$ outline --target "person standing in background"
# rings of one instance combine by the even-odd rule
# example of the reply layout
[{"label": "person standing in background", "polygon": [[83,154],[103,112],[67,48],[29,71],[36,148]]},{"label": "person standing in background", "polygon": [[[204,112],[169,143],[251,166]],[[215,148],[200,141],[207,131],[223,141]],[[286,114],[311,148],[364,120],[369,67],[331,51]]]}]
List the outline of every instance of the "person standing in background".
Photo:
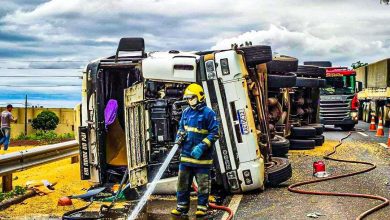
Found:
[{"label": "person standing in background", "polygon": [[17,119],[13,117],[11,111],[12,113],[13,106],[9,104],[6,108],[1,114],[1,130],[3,134],[3,136],[0,140],[0,148],[1,150],[1,145],[4,145],[4,149],[5,151],[9,148],[8,147],[10,141],[11,129],[10,123],[12,122],[16,122],[17,120]]}]

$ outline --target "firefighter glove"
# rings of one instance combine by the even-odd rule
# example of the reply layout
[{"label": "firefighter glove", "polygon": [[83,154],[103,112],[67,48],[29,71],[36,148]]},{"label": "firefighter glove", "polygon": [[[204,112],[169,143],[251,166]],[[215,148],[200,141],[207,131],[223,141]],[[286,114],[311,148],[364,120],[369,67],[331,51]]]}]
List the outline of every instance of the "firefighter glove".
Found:
[{"label": "firefighter glove", "polygon": [[198,145],[194,147],[191,153],[191,156],[196,159],[199,159],[202,155],[204,151],[205,150],[201,147],[203,146]]}]

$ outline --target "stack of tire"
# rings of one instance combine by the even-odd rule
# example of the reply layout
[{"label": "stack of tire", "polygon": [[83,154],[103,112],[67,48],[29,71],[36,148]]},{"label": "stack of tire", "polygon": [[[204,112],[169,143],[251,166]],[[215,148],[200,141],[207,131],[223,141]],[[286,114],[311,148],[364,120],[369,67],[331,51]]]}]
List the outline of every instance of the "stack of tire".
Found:
[{"label": "stack of tire", "polygon": [[290,149],[295,150],[305,150],[314,149],[316,145],[317,146],[322,146],[324,142],[324,136],[322,135],[324,131],[324,125],[322,124],[310,124],[306,126],[294,127],[291,128],[291,134],[289,138],[290,144]]},{"label": "stack of tire", "polygon": [[[273,60],[267,63],[267,71],[268,75],[267,79],[268,89],[271,90],[277,90],[281,88],[290,88],[295,87],[296,83],[297,75],[293,72],[296,72],[298,67],[298,59],[289,56],[283,55],[273,56]],[[279,157],[285,157],[288,152],[290,147],[290,143],[288,139],[279,135],[274,135],[271,140],[272,154]],[[270,127],[276,127],[271,120]],[[272,112],[272,104],[269,110],[269,112]]]},{"label": "stack of tire", "polygon": [[[297,150],[304,150],[313,149],[317,146],[321,146],[324,142],[324,136],[322,135],[324,130],[324,124],[309,124],[304,126],[296,126],[291,128],[291,135],[289,136],[290,144],[290,149]],[[310,65],[299,65],[295,73],[297,76],[297,81],[296,86],[299,90],[300,87],[305,88],[317,88],[325,86],[326,82],[324,78],[326,74],[326,70],[324,68],[320,68],[316,66]],[[310,101],[313,103],[319,103],[312,100]],[[299,106],[293,106],[293,108],[299,108]],[[296,105],[303,104],[298,102]]]}]

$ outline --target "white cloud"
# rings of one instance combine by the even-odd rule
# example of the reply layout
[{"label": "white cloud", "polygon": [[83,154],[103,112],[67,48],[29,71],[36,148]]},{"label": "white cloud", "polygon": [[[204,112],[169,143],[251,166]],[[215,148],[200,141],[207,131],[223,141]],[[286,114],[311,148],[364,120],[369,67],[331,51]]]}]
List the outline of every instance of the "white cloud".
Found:
[{"label": "white cloud", "polygon": [[284,27],[278,27],[271,24],[268,30],[254,31],[249,31],[238,36],[219,40],[212,48],[216,50],[230,48],[232,43],[243,44],[247,41],[250,41],[254,44],[267,45],[271,45],[274,52],[293,55],[300,59],[301,62],[305,60],[319,60],[343,61],[362,58],[362,55],[369,57],[379,55],[385,56],[390,53],[390,47],[384,48],[384,42],[379,40],[371,41],[362,41],[352,36],[337,36],[327,37],[315,36],[309,32],[291,31]]},{"label": "white cloud", "polygon": [[[25,61],[18,64],[17,60],[80,60],[85,61],[114,54],[117,43],[121,37],[145,37],[146,50],[202,50],[229,47],[231,42],[241,42],[250,40],[255,43],[271,45],[275,52],[296,56],[300,61],[309,60],[330,60],[337,65],[349,65],[354,61],[370,62],[387,57],[390,52],[390,30],[388,26],[390,6],[382,5],[378,1],[356,0],[330,0],[324,1],[302,0],[242,0],[238,1],[226,0],[191,1],[187,0],[118,0],[114,1],[100,0],[89,1],[85,0],[17,0],[6,2],[4,10],[0,9],[0,57],[11,61],[7,66],[38,67]],[[10,39],[14,35],[23,35],[18,39]],[[50,63],[40,67],[52,67]]]}]

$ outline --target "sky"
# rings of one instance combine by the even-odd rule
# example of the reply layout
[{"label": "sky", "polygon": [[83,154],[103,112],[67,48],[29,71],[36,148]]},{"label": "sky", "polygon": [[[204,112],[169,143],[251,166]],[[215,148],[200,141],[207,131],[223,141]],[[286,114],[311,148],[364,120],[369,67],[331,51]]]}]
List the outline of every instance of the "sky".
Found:
[{"label": "sky", "polygon": [[349,66],[358,60],[368,63],[390,57],[390,5],[380,4],[380,0],[226,0],[189,1],[185,0],[52,0],[2,0],[0,12],[0,106],[9,103],[23,103],[27,93],[29,105],[52,107],[71,107],[80,102],[81,81],[79,77],[82,73],[82,69],[90,60],[114,54],[120,37],[144,37],[147,51],[181,50],[190,51],[230,48],[231,43],[240,44],[248,40],[255,44],[270,45],[274,53],[297,57],[301,63],[307,60],[330,60],[336,66]]}]

